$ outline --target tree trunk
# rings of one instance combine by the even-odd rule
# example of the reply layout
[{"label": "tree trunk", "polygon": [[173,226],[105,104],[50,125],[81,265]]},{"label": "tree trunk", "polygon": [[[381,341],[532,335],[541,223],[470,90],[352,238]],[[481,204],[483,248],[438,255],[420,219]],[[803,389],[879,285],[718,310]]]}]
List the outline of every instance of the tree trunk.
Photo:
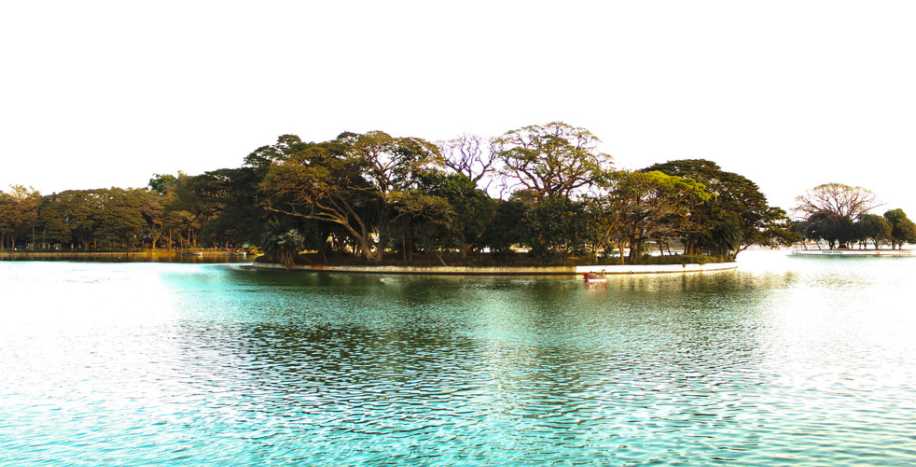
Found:
[{"label": "tree trunk", "polygon": [[377,246],[376,261],[381,262],[384,256],[384,252],[387,247],[389,240],[389,218],[390,218],[387,206],[385,206],[383,202],[379,212],[379,240]]},{"label": "tree trunk", "polygon": [[642,246],[642,242],[632,237],[629,241],[629,245],[630,249],[629,256],[632,264],[636,264],[641,255]]},{"label": "tree trunk", "polygon": [[359,248],[362,254],[367,261],[378,262],[379,258],[372,252],[367,238],[362,236],[358,237]]}]

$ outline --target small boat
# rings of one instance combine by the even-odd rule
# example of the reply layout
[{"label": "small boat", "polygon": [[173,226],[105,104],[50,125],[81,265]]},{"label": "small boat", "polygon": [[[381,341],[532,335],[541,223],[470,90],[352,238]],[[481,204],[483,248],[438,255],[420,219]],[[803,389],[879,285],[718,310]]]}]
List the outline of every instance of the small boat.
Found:
[{"label": "small boat", "polygon": [[592,284],[607,283],[607,278],[604,273],[588,272],[583,274],[583,278],[586,284]]}]

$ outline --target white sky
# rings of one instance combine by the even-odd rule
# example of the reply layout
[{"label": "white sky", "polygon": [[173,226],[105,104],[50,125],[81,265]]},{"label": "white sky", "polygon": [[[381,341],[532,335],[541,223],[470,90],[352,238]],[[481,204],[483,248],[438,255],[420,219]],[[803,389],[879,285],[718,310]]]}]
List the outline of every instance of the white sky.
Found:
[{"label": "white sky", "polygon": [[832,181],[871,187],[889,207],[902,207],[916,215],[912,176],[916,151],[916,1],[622,2],[332,2],[84,2],[36,0],[0,3],[0,188],[15,183],[31,185],[45,192],[106,186],[143,186],[153,173],[196,172],[240,165],[245,154],[286,132],[310,141],[331,138],[342,131],[379,130],[437,140],[468,132],[490,136],[527,124],[561,120],[593,130],[622,167],[637,168],[674,158],[705,157],[758,182],[773,203],[789,208],[796,194],[818,183]]}]

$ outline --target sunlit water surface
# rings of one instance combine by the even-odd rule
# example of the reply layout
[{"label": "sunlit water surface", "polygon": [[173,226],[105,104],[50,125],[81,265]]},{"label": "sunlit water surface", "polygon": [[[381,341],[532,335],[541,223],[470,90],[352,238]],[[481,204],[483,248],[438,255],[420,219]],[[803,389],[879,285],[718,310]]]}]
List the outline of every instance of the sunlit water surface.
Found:
[{"label": "sunlit water surface", "polygon": [[0,262],[0,464],[329,464],[418,463],[426,464],[671,463],[711,464],[836,463],[901,464],[916,462],[916,258],[790,258],[774,253],[748,253],[739,272],[613,278],[606,287],[588,288],[575,279],[416,277],[244,271],[233,265]]}]

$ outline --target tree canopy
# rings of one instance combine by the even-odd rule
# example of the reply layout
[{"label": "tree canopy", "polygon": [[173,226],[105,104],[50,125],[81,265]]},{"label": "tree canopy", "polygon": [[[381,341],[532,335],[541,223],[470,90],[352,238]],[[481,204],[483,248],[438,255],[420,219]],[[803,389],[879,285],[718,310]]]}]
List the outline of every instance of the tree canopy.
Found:
[{"label": "tree canopy", "polygon": [[686,233],[684,240],[687,252],[707,251],[726,256],[733,256],[752,245],[775,246],[790,243],[795,239],[786,214],[782,209],[770,206],[756,183],[738,174],[722,170],[716,163],[707,160],[687,159],[652,165],[647,170],[655,170],[672,175],[689,178],[702,184],[710,195],[691,211],[691,218],[696,229]]},{"label": "tree canopy", "polygon": [[845,249],[857,244],[863,247],[870,243],[877,250],[882,243],[889,243],[892,248],[899,248],[904,244],[916,240],[916,228],[901,209],[889,210],[882,216],[868,212],[878,206],[875,195],[871,191],[864,188],[835,183],[831,183],[818,186],[798,198],[799,204],[796,208],[803,218],[795,223],[794,230],[804,240],[814,241],[816,246],[820,247],[820,242],[825,242],[830,249],[840,248]]},{"label": "tree canopy", "polygon": [[[611,157],[600,150],[598,138],[587,130],[561,122],[525,126],[491,139],[465,135],[436,144],[415,136],[394,136],[383,131],[344,132],[327,141],[305,141],[295,135],[281,135],[274,143],[257,148],[244,157],[241,167],[220,169],[198,174],[155,174],[145,188],[70,190],[44,196],[20,186],[0,195],[0,248],[87,251],[106,250],[258,247],[276,261],[291,263],[301,254],[318,255],[310,260],[334,261],[430,263],[531,261],[540,264],[575,261],[639,263],[649,255],[732,258],[750,245],[774,246],[791,242],[796,232],[805,236],[816,229],[791,224],[782,210],[770,205],[755,183],[703,159],[674,160],[635,171],[614,169]],[[881,221],[862,216],[861,231],[870,238],[905,238],[911,223],[895,214]],[[816,232],[827,232],[830,226],[821,222]],[[489,189],[493,184],[504,188],[496,195]]]},{"label": "tree canopy", "polygon": [[560,196],[569,198],[577,189],[590,185],[602,171],[609,168],[612,160],[611,156],[598,150],[599,139],[586,129],[572,126],[562,122],[552,122],[545,125],[532,125],[509,131],[494,141],[496,156],[502,164],[501,173],[511,186],[528,190],[539,197]]},{"label": "tree canopy", "polygon": [[876,198],[873,192],[867,189],[838,183],[827,183],[815,187],[797,198],[797,210],[808,215],[819,213],[826,213],[843,218],[854,219],[861,215],[866,213],[877,206]]}]

